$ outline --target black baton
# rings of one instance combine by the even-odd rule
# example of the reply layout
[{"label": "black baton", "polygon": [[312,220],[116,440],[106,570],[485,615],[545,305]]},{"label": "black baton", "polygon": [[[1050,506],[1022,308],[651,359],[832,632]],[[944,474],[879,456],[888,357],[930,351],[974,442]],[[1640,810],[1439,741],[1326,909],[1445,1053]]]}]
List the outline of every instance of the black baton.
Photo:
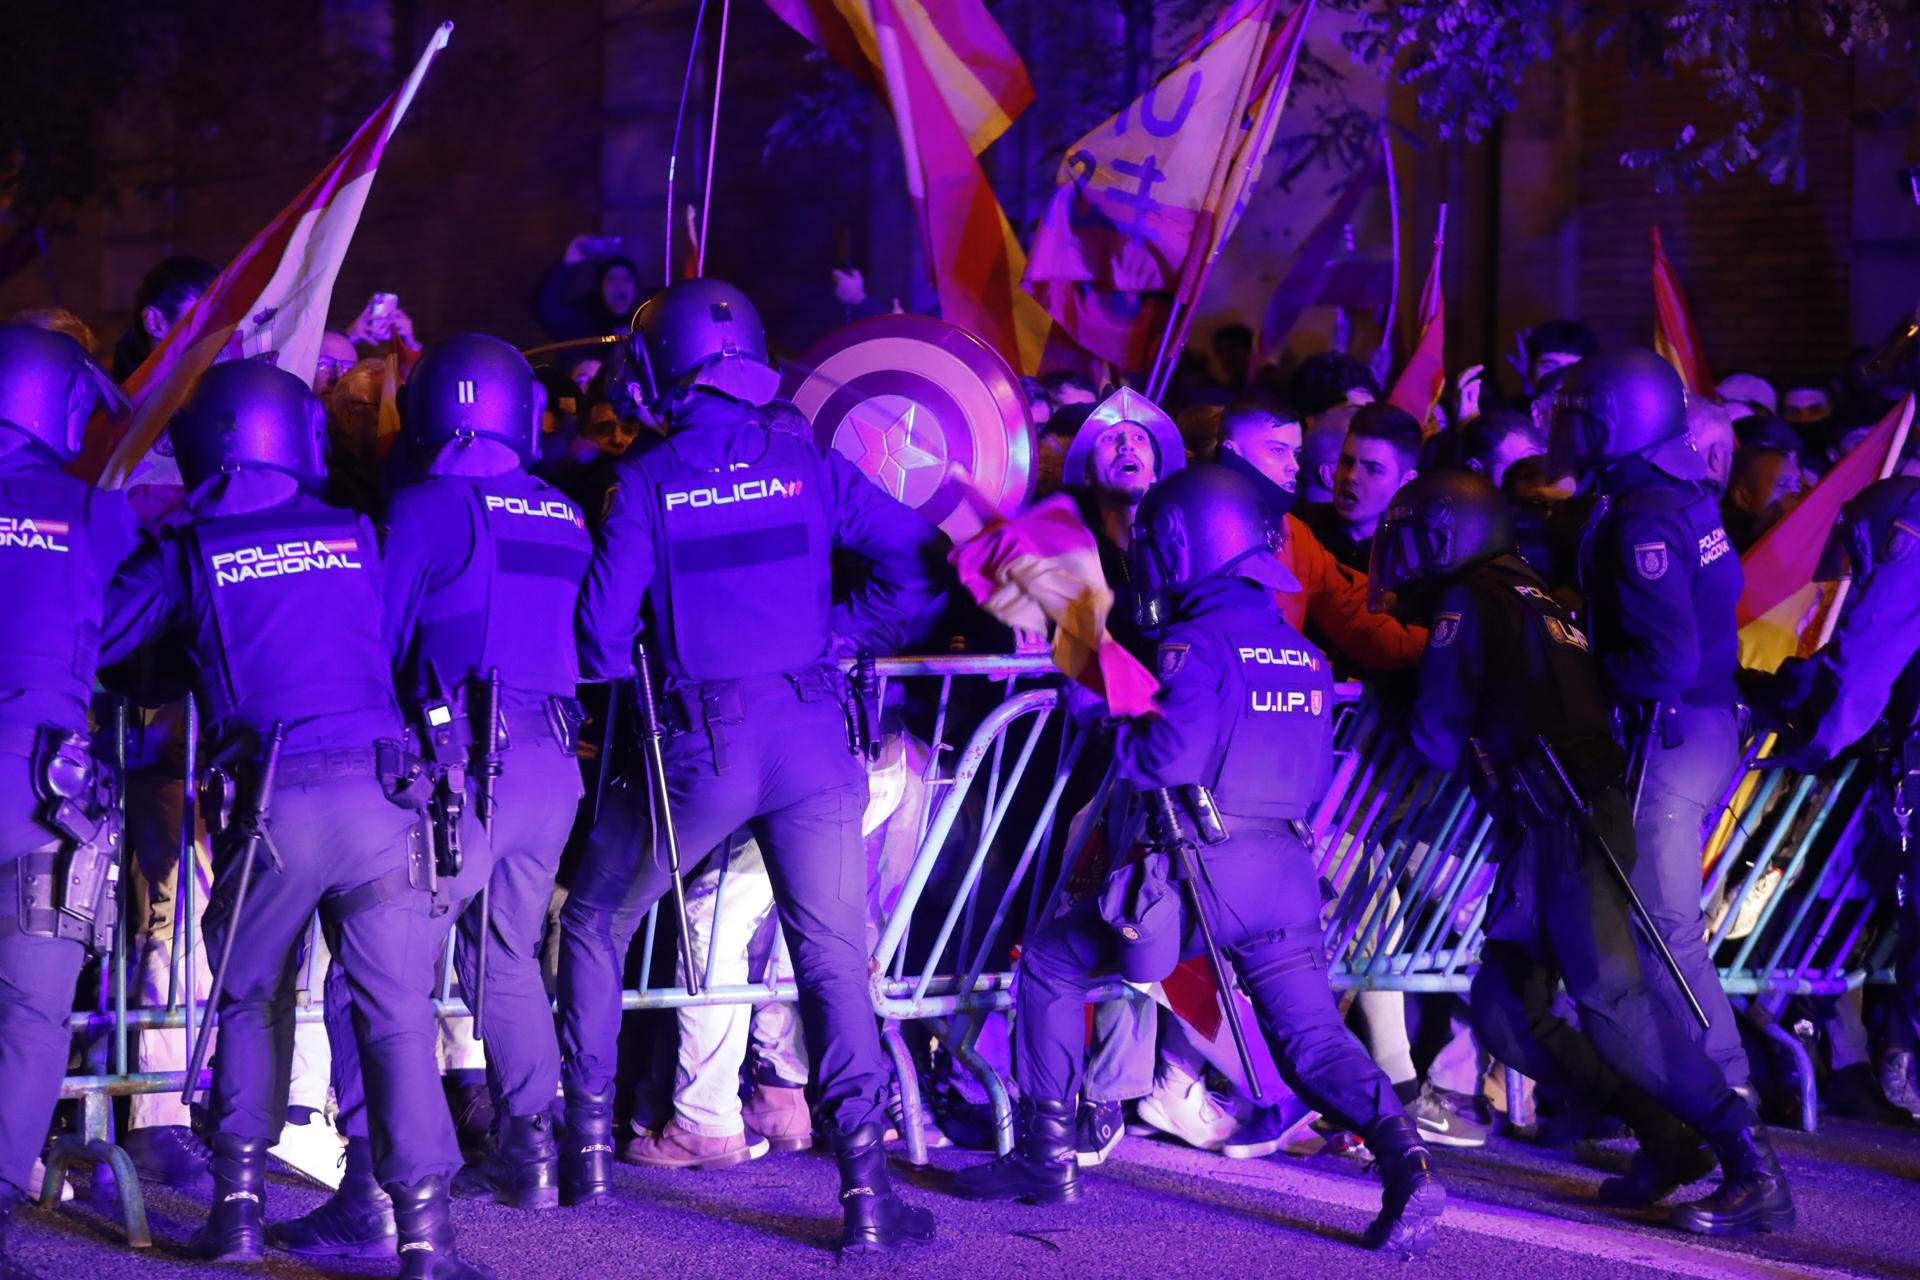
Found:
[{"label": "black baton", "polygon": [[636,683],[643,715],[646,740],[646,768],[650,775],[656,811],[656,834],[664,834],[671,879],[671,886],[680,928],[679,949],[686,973],[688,994],[699,994],[701,974],[696,971],[692,953],[683,874],[670,805],[662,745],[662,736],[652,689],[644,644],[638,644],[635,651]]},{"label": "black baton", "polygon": [[237,884],[218,963],[211,980],[208,998],[181,1096],[182,1104],[192,1107],[211,1047],[211,1034],[223,992],[243,909],[260,847],[268,828],[274,780],[285,736],[283,722],[276,720],[271,726],[250,812],[243,818],[245,839],[241,853]]},{"label": "black baton", "polygon": [[[481,737],[477,741],[474,760],[476,812],[488,842],[491,859],[496,803],[496,783],[502,772],[496,727],[500,714],[501,684],[498,666],[490,669],[487,679],[480,685],[481,695],[476,717]],[[491,926],[490,891],[492,866],[472,908],[479,914],[474,987],[472,994],[472,1034],[476,1041],[484,1042],[483,1023]]]}]

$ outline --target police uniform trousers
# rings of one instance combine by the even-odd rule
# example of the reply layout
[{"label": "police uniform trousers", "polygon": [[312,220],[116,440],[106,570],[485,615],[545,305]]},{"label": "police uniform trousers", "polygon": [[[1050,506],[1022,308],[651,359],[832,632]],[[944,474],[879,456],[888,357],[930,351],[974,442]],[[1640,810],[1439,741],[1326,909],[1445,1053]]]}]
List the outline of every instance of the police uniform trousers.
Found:
[{"label": "police uniform trousers", "polygon": [[1682,739],[1673,747],[1664,746],[1656,729],[1646,754],[1634,828],[1639,857],[1631,871],[1632,882],[1708,1016],[1707,1050],[1733,1086],[1746,1084],[1750,1068],[1733,1011],[1705,945],[1701,905],[1703,826],[1716,815],[1741,754],[1739,723],[1731,707],[1697,707],[1682,704],[1669,718]]},{"label": "police uniform trousers", "polygon": [[22,853],[45,847],[54,834],[34,817],[37,806],[31,779],[31,761],[25,753],[0,752],[0,1083],[0,1180],[28,1195],[32,1165],[42,1152],[68,1060],[71,1038],[67,1020],[74,1007],[76,981],[87,952],[81,942],[21,932],[17,867]]},{"label": "police uniform trousers", "polygon": [[406,885],[407,852],[415,815],[389,802],[374,774],[370,751],[366,771],[301,783],[287,756],[271,802],[271,852],[263,841],[238,926],[231,922],[241,851],[230,838],[219,841],[214,888],[205,919],[210,952],[217,956],[230,926],[239,928],[221,1004],[211,1101],[218,1132],[277,1142],[288,1102],[300,944],[317,908],[334,958],[330,970],[351,994],[351,1033],[365,1071],[375,1172],[382,1184],[413,1184],[430,1175],[450,1176],[461,1163],[435,1060],[436,1024],[431,999],[436,955],[449,925],[429,895]]},{"label": "police uniform trousers", "polygon": [[[800,1015],[812,1063],[809,1096],[825,1130],[845,1133],[883,1117],[889,1079],[872,1002],[867,940],[867,862],[859,828],[868,793],[864,768],[849,748],[843,703],[822,670],[735,681],[737,720],[674,734],[665,745],[667,782],[678,846],[690,859],[708,854],[744,825],[760,844],[793,963]],[[562,913],[558,996],[567,1087],[603,1096],[614,1084],[624,961],[633,937],[649,909],[671,889],[664,840],[656,843],[648,817],[648,779],[638,770],[610,785]]]},{"label": "police uniform trousers", "polygon": [[[1216,940],[1253,1005],[1283,1079],[1309,1105],[1364,1135],[1381,1120],[1404,1114],[1393,1088],[1340,1017],[1328,980],[1318,876],[1310,852],[1290,831],[1253,829],[1228,818],[1229,841],[1202,850],[1204,893]],[[1048,1100],[1071,1101],[1080,1093],[1087,992],[1118,979],[1118,938],[1100,914],[1097,898],[1088,896],[1049,922],[1025,945],[1017,975],[1016,1074],[1026,1095]],[[1204,941],[1183,890],[1180,912],[1181,956],[1188,959],[1205,954]]]},{"label": "police uniform trousers", "polygon": [[[1491,1055],[1533,1078],[1603,1102],[1636,1088],[1704,1134],[1729,1134],[1757,1123],[1757,1116],[1730,1085],[1704,1045],[1700,1028],[1655,954],[1640,940],[1626,896],[1598,850],[1589,847],[1574,819],[1536,823],[1502,866],[1470,1001],[1475,1031]],[[1594,800],[1595,821],[1623,861],[1630,855],[1628,801],[1620,790],[1609,788]],[[1561,979],[1579,1012],[1580,1030],[1567,1025],[1553,1009],[1557,985]]]},{"label": "police uniform trousers", "polygon": [[[503,1113],[525,1118],[546,1111],[559,1090],[560,1057],[551,1001],[540,971],[540,946],[561,856],[584,794],[577,756],[554,736],[541,709],[507,711],[509,742],[495,786],[496,803],[491,842],[489,925],[484,986],[484,1023],[476,1028],[485,1043],[489,1086]],[[470,994],[479,989],[480,912],[470,906],[460,914],[454,960],[463,990]]]}]

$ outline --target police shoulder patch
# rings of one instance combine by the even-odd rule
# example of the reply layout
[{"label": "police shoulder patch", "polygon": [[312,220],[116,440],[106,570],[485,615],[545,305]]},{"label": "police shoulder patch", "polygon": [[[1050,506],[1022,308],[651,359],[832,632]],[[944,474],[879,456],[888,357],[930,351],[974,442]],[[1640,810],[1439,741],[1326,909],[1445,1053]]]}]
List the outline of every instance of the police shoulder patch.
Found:
[{"label": "police shoulder patch", "polygon": [[1160,646],[1158,658],[1159,674],[1162,679],[1169,679],[1179,672],[1184,664],[1191,646],[1185,643],[1167,643]]},{"label": "police shoulder patch", "polygon": [[1668,570],[1670,561],[1669,550],[1665,542],[1634,543],[1633,558],[1636,570],[1643,579],[1654,582],[1664,577]]},{"label": "police shoulder patch", "polygon": [[1437,614],[1430,629],[1429,646],[1435,648],[1443,648],[1452,644],[1457,637],[1462,617],[1461,613],[1449,611]]}]

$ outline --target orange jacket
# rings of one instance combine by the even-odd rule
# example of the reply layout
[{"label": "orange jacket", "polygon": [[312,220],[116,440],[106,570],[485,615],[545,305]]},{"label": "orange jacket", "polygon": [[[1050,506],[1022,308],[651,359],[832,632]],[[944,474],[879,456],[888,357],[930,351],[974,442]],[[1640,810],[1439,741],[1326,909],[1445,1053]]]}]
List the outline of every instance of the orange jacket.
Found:
[{"label": "orange jacket", "polygon": [[1390,616],[1367,611],[1367,577],[1338,563],[1302,521],[1290,514],[1286,517],[1287,537],[1278,557],[1301,584],[1300,592],[1276,594],[1287,624],[1303,632],[1309,624],[1321,634],[1340,657],[1371,674],[1411,667],[1419,661],[1428,637],[1426,628],[1403,625]]}]

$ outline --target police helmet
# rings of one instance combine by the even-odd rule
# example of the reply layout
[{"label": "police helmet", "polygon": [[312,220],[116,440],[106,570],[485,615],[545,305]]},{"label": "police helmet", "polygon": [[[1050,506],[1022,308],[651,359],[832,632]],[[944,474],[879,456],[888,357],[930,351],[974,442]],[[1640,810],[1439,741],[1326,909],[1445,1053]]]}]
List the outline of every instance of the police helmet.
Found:
[{"label": "police helmet", "polygon": [[1217,464],[1198,464],[1178,471],[1148,490],[1133,521],[1130,551],[1137,623],[1153,631],[1171,621],[1181,597],[1203,582],[1221,576],[1242,577],[1280,591],[1300,591],[1299,581],[1277,558],[1285,537],[1284,526],[1276,520],[1258,487],[1248,478]]},{"label": "police helmet", "polygon": [[1877,565],[1903,562],[1920,544],[1920,478],[1902,475],[1875,481],[1842,506],[1815,573],[1815,581],[1837,581],[1851,579],[1863,585]]},{"label": "police helmet", "polygon": [[169,428],[177,465],[189,491],[222,473],[248,469],[275,470],[292,476],[305,487],[318,487],[325,479],[326,433],[325,416],[320,401],[297,375],[257,360],[237,360],[214,365],[203,374],[191,398],[173,418]]},{"label": "police helmet", "polygon": [[117,386],[74,338],[31,324],[0,324],[0,426],[26,437],[62,466],[72,461],[82,449],[86,423],[98,405],[116,416],[123,416],[129,405]]},{"label": "police helmet", "polygon": [[1384,610],[1387,594],[1432,586],[1482,562],[1512,551],[1515,545],[1514,523],[1507,503],[1482,474],[1460,470],[1447,470],[1420,475],[1396,492],[1378,526],[1372,543],[1368,575],[1368,607],[1375,612]]},{"label": "police helmet", "polygon": [[1576,474],[1603,469],[1630,456],[1641,455],[1665,473],[1681,480],[1701,480],[1707,475],[1705,461],[1695,449],[1686,427],[1686,394],[1678,373],[1668,361],[1649,349],[1624,349],[1590,356],[1569,368],[1555,389],[1535,403],[1536,416],[1545,416],[1551,463],[1564,471]]},{"label": "police helmet", "polygon": [[429,457],[450,443],[467,443],[483,437],[509,446],[525,466],[535,458],[546,394],[526,359],[508,343],[489,335],[474,333],[449,337],[430,346],[416,365],[406,385],[404,427],[408,444],[418,457]]},{"label": "police helmet", "polygon": [[637,383],[649,408],[660,412],[673,390],[704,386],[752,406],[763,404],[778,390],[779,374],[771,367],[764,330],[756,309],[742,291],[720,280],[703,277],[678,282],[647,300],[634,314],[629,343]]}]

